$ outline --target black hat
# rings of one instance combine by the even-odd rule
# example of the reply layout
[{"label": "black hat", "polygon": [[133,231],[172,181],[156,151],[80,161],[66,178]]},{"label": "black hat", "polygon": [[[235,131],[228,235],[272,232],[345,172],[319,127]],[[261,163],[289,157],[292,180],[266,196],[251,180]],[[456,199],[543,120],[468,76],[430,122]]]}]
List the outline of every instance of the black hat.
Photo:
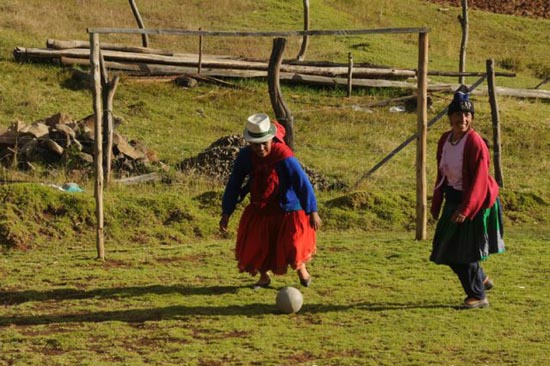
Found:
[{"label": "black hat", "polygon": [[469,97],[470,96],[468,88],[463,85],[455,92],[452,102],[448,105],[448,113],[449,115],[455,112],[470,112],[473,116],[474,112],[474,106],[472,102]]}]

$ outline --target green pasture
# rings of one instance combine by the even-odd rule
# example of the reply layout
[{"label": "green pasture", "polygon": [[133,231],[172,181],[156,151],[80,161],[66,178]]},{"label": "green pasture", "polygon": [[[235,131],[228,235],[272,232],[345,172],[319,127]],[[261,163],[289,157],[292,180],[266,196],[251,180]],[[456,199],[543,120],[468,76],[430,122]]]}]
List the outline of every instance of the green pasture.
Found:
[{"label": "green pasture", "polygon": [[[318,253],[310,267],[314,280],[312,288],[301,288],[295,273],[275,277],[269,289],[251,289],[254,279],[237,271],[232,256],[233,240],[212,239],[160,245],[128,244],[109,247],[107,262],[96,261],[94,247],[73,240],[63,248],[48,246],[35,250],[10,252],[1,258],[2,285],[0,315],[0,363],[7,365],[378,365],[542,365],[550,362],[548,324],[550,300],[547,291],[548,269],[545,256],[549,230],[537,228],[512,228],[506,234],[508,253],[491,257],[483,266],[495,281],[495,288],[489,293],[490,307],[479,311],[457,310],[463,296],[455,277],[448,268],[428,262],[430,243],[411,240],[412,234],[403,232],[373,233],[352,231],[319,233]],[[282,286],[296,286],[302,290],[305,304],[297,315],[278,314],[275,306],[275,295]]]}]

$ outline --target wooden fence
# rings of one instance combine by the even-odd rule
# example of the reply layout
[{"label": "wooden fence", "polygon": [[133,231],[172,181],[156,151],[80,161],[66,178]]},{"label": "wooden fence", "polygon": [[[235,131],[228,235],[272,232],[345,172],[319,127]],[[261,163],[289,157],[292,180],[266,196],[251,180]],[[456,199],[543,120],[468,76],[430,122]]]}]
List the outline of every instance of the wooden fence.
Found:
[{"label": "wooden fence", "polygon": [[416,240],[426,240],[427,208],[426,162],[427,118],[427,108],[428,28],[392,28],[341,30],[316,30],[269,32],[220,31],[167,29],[102,28],[88,28],[90,44],[90,58],[93,86],[93,106],[95,117],[95,146],[94,150],[96,217],[97,221],[96,230],[96,246],[99,259],[105,260],[104,235],[103,192],[104,187],[103,154],[103,143],[104,119],[108,126],[106,130],[108,134],[112,134],[112,111],[109,101],[118,82],[117,78],[109,80],[105,64],[102,60],[100,38],[100,34],[123,34],[156,35],[210,37],[271,37],[275,38],[268,74],[270,82],[270,93],[272,104],[276,117],[287,124],[291,131],[293,119],[291,113],[286,107],[278,86],[278,78],[281,56],[284,49],[284,37],[337,36],[388,34],[405,34],[418,33],[417,93],[417,130],[416,139],[417,143],[416,168]]}]

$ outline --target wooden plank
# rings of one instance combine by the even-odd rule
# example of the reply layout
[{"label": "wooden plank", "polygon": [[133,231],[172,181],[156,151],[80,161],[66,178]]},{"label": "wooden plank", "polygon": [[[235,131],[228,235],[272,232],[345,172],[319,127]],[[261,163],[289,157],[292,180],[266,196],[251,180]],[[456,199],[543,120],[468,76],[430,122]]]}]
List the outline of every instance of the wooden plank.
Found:
[{"label": "wooden plank", "polygon": [[[196,67],[198,62],[197,55],[193,54],[170,56],[106,50],[102,49],[102,54],[105,61],[111,61],[168,65],[181,66],[192,66]],[[201,68],[218,68],[263,70],[267,71],[268,67],[268,63],[264,61],[255,61],[220,58],[216,56],[208,55],[201,56]],[[64,57],[73,58],[80,58],[84,59],[90,56],[88,49],[48,49],[26,48],[17,47],[14,52],[23,56],[18,56],[26,59],[34,57],[47,59]],[[346,76],[348,72],[348,66],[334,66],[320,67],[305,65],[281,64],[281,72],[303,73],[315,75],[336,76]],[[359,77],[415,77],[416,71],[412,70],[389,68],[354,67],[354,76]]]},{"label": "wooden plank", "polygon": [[[142,52],[139,47],[128,48],[120,47],[113,49],[102,47],[102,53],[106,61],[121,61],[151,63],[191,66],[197,66],[198,54],[172,53],[166,52],[157,54],[149,52]],[[281,65],[281,71],[288,72],[303,73],[334,76],[342,76],[347,75],[349,65],[336,63],[322,62],[297,63],[290,61]],[[201,66],[216,68],[249,69],[267,70],[267,61],[252,60],[228,56],[204,55],[201,58]],[[88,58],[88,53],[85,48],[64,48],[48,49],[16,47],[14,51],[15,58],[55,58],[59,57],[82,58]],[[354,76],[358,78],[373,77],[416,77],[416,70],[382,67],[369,67],[358,64],[354,66]],[[430,71],[427,75],[440,76],[482,76],[485,72],[466,72]],[[516,77],[515,73],[495,72],[495,76]],[[76,41],[67,41],[76,46],[81,44]]]},{"label": "wooden plank", "polygon": [[268,37],[315,36],[332,35],[337,36],[356,35],[379,34],[394,34],[423,33],[429,32],[429,28],[390,28],[368,29],[332,30],[315,30],[293,31],[276,31],[258,32],[236,31],[215,31],[199,30],[195,31],[191,30],[175,29],[146,29],[124,28],[88,28],[87,33],[108,34],[142,34],[165,35],[192,36],[211,36],[234,37]]},{"label": "wooden plank", "polygon": [[[101,45],[102,51],[107,50],[114,50],[126,52],[131,52],[151,54],[155,54],[171,56],[178,54],[170,50],[161,49],[149,48],[138,46],[132,46],[113,43],[102,43]],[[46,44],[46,49],[59,50],[63,50],[76,48],[77,49],[89,49],[90,45],[88,41],[76,40],[69,40],[47,39]]]},{"label": "wooden plank", "polygon": [[159,173],[153,172],[155,173],[150,173],[142,175],[118,179],[114,181],[114,182],[127,185],[143,183],[155,181],[160,181],[162,177]]},{"label": "wooden plank", "polygon": [[[132,73],[136,75],[149,75],[154,76],[169,75],[192,74],[196,72],[196,67],[191,67],[135,63],[111,62],[106,62],[107,68],[115,70],[119,70]],[[300,84],[324,86],[347,86],[347,78],[330,77],[295,73],[281,72],[280,79],[287,82]],[[214,77],[235,78],[262,78],[267,77],[267,71],[202,68],[201,75]],[[379,79],[359,79],[354,71],[353,87],[399,88],[403,89],[416,90],[417,85],[409,82]],[[517,89],[502,87],[496,87],[496,90],[499,95],[519,98],[526,98],[550,100],[550,91],[545,90],[527,89]],[[444,92],[453,93],[458,88],[459,84],[445,83],[430,83],[428,86],[428,92]],[[65,65],[88,65],[87,61],[78,58],[62,57],[61,62]],[[480,87],[473,92],[474,95],[488,95],[487,87]],[[485,73],[480,73],[481,76],[485,76]]]}]

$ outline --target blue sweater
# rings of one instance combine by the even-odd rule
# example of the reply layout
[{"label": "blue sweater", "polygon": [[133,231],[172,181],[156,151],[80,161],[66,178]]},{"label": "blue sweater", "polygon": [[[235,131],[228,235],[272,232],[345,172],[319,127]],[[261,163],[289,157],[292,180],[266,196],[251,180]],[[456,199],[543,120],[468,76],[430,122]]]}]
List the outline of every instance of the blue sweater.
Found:
[{"label": "blue sweater", "polygon": [[[296,158],[292,156],[275,163],[275,170],[279,179],[279,202],[280,206],[283,211],[292,211],[303,210],[308,214],[317,211],[317,202],[313,188],[307,176]],[[248,192],[248,186],[241,188],[245,179],[252,171],[252,152],[249,146],[241,149],[234,163],[233,169],[225,190],[222,201],[222,210],[223,214],[231,215],[235,209],[236,205]]]}]

